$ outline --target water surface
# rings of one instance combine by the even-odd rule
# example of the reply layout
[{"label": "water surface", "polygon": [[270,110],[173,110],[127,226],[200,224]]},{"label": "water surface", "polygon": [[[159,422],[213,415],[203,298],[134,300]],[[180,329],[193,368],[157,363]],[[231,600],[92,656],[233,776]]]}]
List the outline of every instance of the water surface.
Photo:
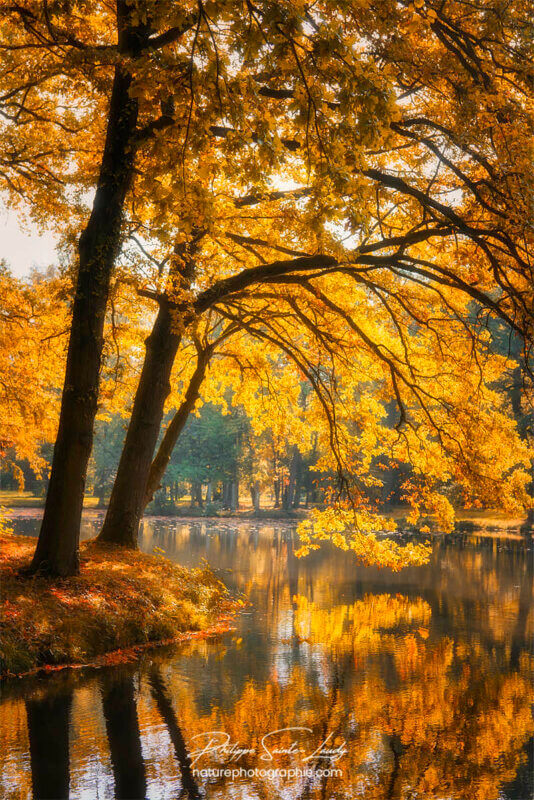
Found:
[{"label": "water surface", "polygon": [[[145,521],[141,539],[143,550],[163,549],[167,556],[189,566],[206,559],[225,583],[252,601],[238,620],[237,630],[217,640],[197,641],[149,652],[136,664],[104,669],[72,670],[6,683],[0,706],[0,796],[9,800],[32,798],[121,799],[230,798],[246,800],[364,798],[368,800],[529,800],[532,796],[532,542],[518,535],[482,529],[434,540],[431,564],[398,573],[356,566],[351,556],[328,546],[304,559],[295,558],[296,533],[288,523],[185,522],[153,518]],[[33,516],[16,520],[17,532],[35,534],[39,521]],[[84,537],[96,533],[96,518],[85,522]]]}]

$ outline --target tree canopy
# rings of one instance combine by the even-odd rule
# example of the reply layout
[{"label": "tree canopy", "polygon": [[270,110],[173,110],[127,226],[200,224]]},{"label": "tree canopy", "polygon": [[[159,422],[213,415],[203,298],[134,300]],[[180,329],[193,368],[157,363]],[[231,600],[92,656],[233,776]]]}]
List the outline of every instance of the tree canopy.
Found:
[{"label": "tree canopy", "polygon": [[54,440],[57,423],[57,410],[64,356],[64,337],[69,325],[67,302],[68,292],[66,281],[55,274],[43,275],[34,273],[27,282],[17,281],[4,264],[0,266],[0,406],[0,455],[13,465],[18,461],[25,460],[38,472],[44,465],[40,452],[40,444]]},{"label": "tree canopy", "polygon": [[[494,385],[511,365],[492,350],[487,325],[495,317],[522,341],[526,395],[529,390],[533,297],[531,204],[532,184],[532,24],[527,3],[415,2],[289,2],[168,4],[143,0],[127,4],[24,2],[8,5],[0,26],[1,181],[11,204],[30,203],[34,219],[60,229],[67,254],[79,235],[72,330],[55,461],[36,563],[56,561],[58,520],[69,520],[58,572],[74,569],[77,532],[97,399],[106,306],[118,283],[157,309],[103,534],[113,539],[120,528],[134,542],[173,369],[181,371],[183,349],[208,314],[214,325],[230,324],[238,333],[232,357],[245,362],[258,345],[271,366],[279,361],[286,384],[306,381],[313,390],[304,413],[310,430],[318,433],[324,453],[319,468],[335,471],[330,508],[302,532],[305,548],[325,534],[365,559],[398,566],[421,553],[403,556],[394,545],[383,547],[368,533],[384,529],[385,521],[369,501],[368,489],[378,481],[369,466],[378,459],[411,464],[414,474],[405,492],[415,507],[435,509],[445,530],[452,526],[452,508],[440,488],[452,480],[462,487],[465,502],[497,502],[512,511],[528,504],[530,452]],[[261,409],[263,393],[248,382],[248,405]],[[398,414],[393,425],[385,423],[392,400]]]}]

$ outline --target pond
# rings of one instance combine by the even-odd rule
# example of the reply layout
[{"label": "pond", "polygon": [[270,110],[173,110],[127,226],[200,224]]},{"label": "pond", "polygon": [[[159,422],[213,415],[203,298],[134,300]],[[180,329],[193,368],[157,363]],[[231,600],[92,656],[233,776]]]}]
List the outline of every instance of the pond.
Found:
[{"label": "pond", "polygon": [[[114,667],[70,670],[5,683],[0,708],[0,796],[9,800],[32,798],[126,799],[225,798],[245,799],[364,798],[368,800],[530,800],[533,791],[532,652],[532,542],[513,531],[475,529],[445,537],[434,537],[431,563],[397,573],[356,565],[350,555],[326,546],[304,559],[295,558],[296,535],[292,525],[277,522],[191,521],[152,518],[145,520],[140,545],[150,553],[156,546],[177,562],[197,566],[205,558],[224,582],[250,600],[237,622],[237,629],[216,640],[197,640],[148,652],[136,663]],[[15,520],[18,533],[36,534],[39,520],[32,515]],[[84,537],[96,533],[96,517],[85,521]]]}]

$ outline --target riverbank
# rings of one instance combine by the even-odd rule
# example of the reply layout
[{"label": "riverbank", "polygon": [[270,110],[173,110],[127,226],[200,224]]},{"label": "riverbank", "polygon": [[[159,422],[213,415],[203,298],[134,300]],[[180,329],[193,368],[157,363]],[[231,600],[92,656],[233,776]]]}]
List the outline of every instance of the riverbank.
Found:
[{"label": "riverbank", "polygon": [[243,603],[232,599],[224,586],[209,569],[185,569],[159,555],[151,555],[107,545],[97,545],[94,539],[81,544],[80,575],[55,581],[37,576],[28,577],[20,574],[20,570],[29,564],[36,544],[35,538],[0,534],[0,673],[2,677],[66,665],[88,664],[104,657],[109,661],[130,657],[136,650],[149,645],[201,635],[211,635],[229,629],[231,618]]},{"label": "riverbank", "polygon": [[[305,507],[286,509],[269,506],[255,511],[251,505],[243,504],[237,509],[232,510],[218,506],[212,503],[200,507],[192,506],[185,503],[170,505],[161,508],[150,504],[147,509],[145,516],[178,519],[245,519],[300,520],[307,516],[309,510]],[[9,516],[11,512],[26,512],[32,510],[44,510],[45,496],[38,496],[26,491],[18,491],[0,490],[0,508]],[[97,497],[85,495],[83,505],[84,513],[104,513],[107,508],[107,501],[101,504]]]},{"label": "riverbank", "polygon": [[[255,510],[249,505],[243,504],[236,510],[217,508],[212,504],[199,508],[184,504],[176,504],[173,508],[157,509],[149,505],[143,519],[159,519],[179,522],[229,520],[237,522],[272,521],[297,523],[308,517],[311,509],[304,506],[287,510],[270,506]],[[495,509],[460,509],[456,510],[456,523],[459,530],[463,524],[474,525],[484,524],[498,528],[507,527],[524,528],[528,526],[534,527],[534,508],[528,517],[526,513],[523,517],[511,517],[505,512]],[[0,509],[6,518],[41,518],[44,508],[45,498],[26,491],[16,491],[0,490]],[[103,519],[108,503],[99,504],[97,497],[85,496],[83,510],[85,519]],[[394,520],[400,526],[406,528],[412,527],[406,522],[410,509],[405,506],[384,507],[384,516]]]}]

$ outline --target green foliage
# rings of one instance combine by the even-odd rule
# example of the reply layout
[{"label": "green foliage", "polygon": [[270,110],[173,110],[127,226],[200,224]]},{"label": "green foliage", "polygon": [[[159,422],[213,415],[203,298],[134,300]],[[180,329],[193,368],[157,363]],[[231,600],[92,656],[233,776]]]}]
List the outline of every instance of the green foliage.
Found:
[{"label": "green foliage", "polygon": [[207,404],[201,407],[199,416],[192,416],[187,423],[175,449],[165,476],[165,482],[178,481],[205,484],[209,482],[214,483],[236,479],[243,437],[248,425],[248,421],[243,412],[237,409],[232,409],[229,414],[225,414],[215,405]]},{"label": "green foliage", "polygon": [[111,416],[109,420],[98,420],[95,426],[95,435],[90,470],[90,482],[94,493],[101,503],[110,494],[115,477],[125,435],[125,428],[124,419],[118,414]]},{"label": "green foliage", "polygon": [[149,513],[165,516],[176,514],[176,506],[173,500],[169,497],[165,491],[159,491],[155,493],[154,498],[149,507]]}]

